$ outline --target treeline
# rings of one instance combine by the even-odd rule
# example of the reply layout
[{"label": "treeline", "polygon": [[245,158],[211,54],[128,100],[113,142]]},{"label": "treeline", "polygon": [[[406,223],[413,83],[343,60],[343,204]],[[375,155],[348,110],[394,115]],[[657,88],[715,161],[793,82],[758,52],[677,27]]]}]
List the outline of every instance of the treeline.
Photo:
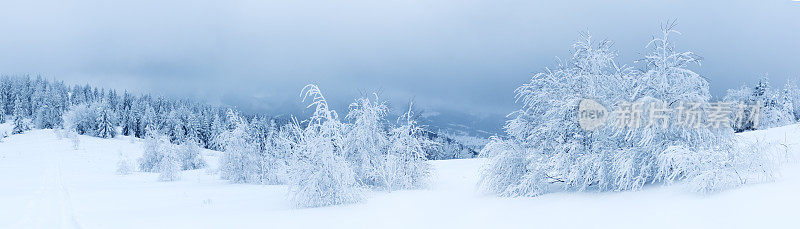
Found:
[{"label": "treeline", "polygon": [[[13,121],[13,133],[18,134],[30,129],[54,129],[63,128],[75,131],[79,134],[108,138],[118,135],[132,136],[145,139],[149,131],[157,131],[166,136],[170,143],[179,144],[191,140],[204,149],[221,150],[220,143],[214,139],[225,131],[233,129],[239,120],[228,117],[228,110],[233,111],[244,122],[255,129],[269,129],[273,125],[282,125],[288,123],[289,119],[277,119],[271,116],[241,113],[230,107],[208,105],[203,102],[189,99],[172,99],[144,94],[138,95],[125,91],[121,93],[115,90],[89,86],[67,85],[60,81],[47,80],[41,77],[17,76],[3,76],[0,80],[0,122]],[[447,136],[431,130],[424,130],[426,137],[437,143],[426,155],[430,160],[469,158],[477,156],[477,151]],[[258,139],[264,133],[247,133]]]},{"label": "treeline", "polygon": [[[795,80],[790,79],[784,84],[783,88],[773,88],[770,83],[768,76],[765,75],[755,84],[751,86],[744,85],[737,89],[729,89],[724,99],[724,101],[736,104],[748,104],[752,106],[744,107],[742,116],[747,119],[752,121],[734,123],[733,127],[736,132],[740,132],[752,130],[773,128],[790,124],[800,121],[800,88]],[[753,114],[758,114],[758,116],[753,116]]]},{"label": "treeline", "polygon": [[[232,126],[224,116],[228,108],[208,105],[187,99],[179,100],[156,97],[147,94],[141,95],[89,86],[69,86],[60,81],[50,81],[40,77],[32,78],[28,76],[3,76],[0,80],[0,121],[13,120],[15,134],[31,129],[51,129],[64,128],[76,131],[80,134],[102,137],[113,137],[118,134],[143,138],[151,131],[160,131],[167,135],[171,143],[180,143],[192,139],[205,148],[216,150],[220,148],[215,144],[214,137],[227,127]],[[265,116],[252,116],[253,123],[273,118]]]}]

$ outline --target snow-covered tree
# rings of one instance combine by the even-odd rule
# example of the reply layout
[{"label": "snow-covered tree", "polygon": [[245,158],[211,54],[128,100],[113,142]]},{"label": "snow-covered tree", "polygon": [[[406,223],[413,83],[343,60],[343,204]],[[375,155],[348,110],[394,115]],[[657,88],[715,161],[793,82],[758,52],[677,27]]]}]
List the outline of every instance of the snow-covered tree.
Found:
[{"label": "snow-covered tree", "polygon": [[387,154],[381,170],[386,178],[386,182],[389,190],[396,189],[407,189],[420,188],[425,186],[429,180],[432,168],[427,161],[426,150],[434,143],[422,135],[424,130],[419,126],[413,118],[413,114],[411,108],[407,112],[398,119],[399,125],[393,129],[389,138],[390,143]]},{"label": "snow-covered tree", "polygon": [[347,145],[345,155],[346,159],[351,165],[360,183],[375,188],[389,188],[391,184],[388,179],[390,175],[385,172],[385,165],[388,152],[389,144],[387,129],[387,123],[384,118],[388,111],[388,108],[384,102],[379,102],[377,94],[374,94],[375,100],[371,100],[365,97],[357,99],[354,103],[350,104],[350,110],[345,118],[352,123],[346,131],[344,142]]},{"label": "snow-covered tree", "polygon": [[168,143],[162,145],[161,152],[162,156],[161,160],[158,165],[159,181],[175,181],[180,179],[181,163],[181,159],[179,155],[175,146]]},{"label": "snow-covered tree", "polygon": [[[669,37],[677,32],[669,25],[645,47],[652,50],[643,58],[644,72],[615,64],[616,52],[611,50],[611,42],[604,41],[594,44],[588,34],[575,44],[572,58],[557,67],[535,75],[530,82],[516,89],[517,99],[523,108],[513,113],[505,128],[508,135],[507,139],[493,138],[482,153],[491,157],[483,172],[479,185],[485,191],[503,196],[537,196],[551,191],[551,187],[579,191],[589,189],[603,191],[637,190],[647,183],[685,181],[698,192],[710,192],[756,181],[746,178],[753,177],[770,178],[773,164],[766,155],[738,146],[736,137],[731,129],[723,127],[714,128],[707,126],[683,126],[679,120],[686,119],[685,104],[708,104],[710,97],[707,80],[688,68],[690,64],[699,63],[700,59],[691,52],[678,52]],[[630,122],[619,125],[627,117],[620,113],[609,114],[610,121],[592,130],[581,128],[578,118],[578,106],[584,99],[590,99],[614,111],[623,110],[639,103],[644,107],[660,107],[666,117],[675,117],[670,126],[669,119],[658,119],[661,115],[642,113],[631,118]]]},{"label": "snow-covered tree", "polygon": [[166,122],[168,134],[170,136],[173,143],[178,143],[186,141],[190,139],[198,139],[197,133],[198,135],[199,124],[197,119],[193,112],[185,106],[182,106],[177,109],[170,111],[167,117]]},{"label": "snow-covered tree", "polygon": [[798,81],[794,78],[789,78],[784,87],[785,97],[791,102],[792,108],[791,106],[792,113],[796,122],[800,122],[800,85],[798,85]]},{"label": "snow-covered tree", "polygon": [[139,170],[143,172],[158,172],[160,164],[164,157],[168,142],[168,138],[164,135],[155,130],[151,130],[146,138],[143,146],[144,148],[142,157],[138,160],[139,164]]},{"label": "snow-covered tree", "polygon": [[133,100],[133,96],[127,92],[123,93],[122,101],[120,105],[118,118],[120,118],[121,134],[125,136],[131,136],[135,135],[138,124],[136,123],[138,110],[132,110],[134,101]]},{"label": "snow-covered tree", "polygon": [[791,83],[787,83],[783,89],[775,89],[771,87],[768,76],[764,75],[754,86],[750,87],[744,86],[738,89],[729,90],[724,99],[727,102],[733,103],[732,111],[736,111],[733,115],[743,116],[737,119],[733,129],[737,132],[759,129],[766,129],[790,124],[796,122],[795,101],[797,97],[796,88]]},{"label": "snow-covered tree", "polygon": [[216,139],[225,129],[221,119],[218,114],[213,117],[213,118],[210,129],[210,133],[211,137],[209,142],[208,143],[207,148],[214,150],[219,150],[223,147],[219,144],[220,141]]},{"label": "snow-covered tree", "polygon": [[63,121],[63,128],[68,131],[73,131],[77,133],[105,138],[112,138],[116,136],[116,118],[115,114],[107,104],[100,102],[96,102],[89,104],[80,104],[72,106],[62,117]]},{"label": "snow-covered tree", "polygon": [[111,109],[107,104],[104,104],[96,107],[97,111],[96,130],[95,132],[97,137],[106,138],[114,138],[117,134],[115,125],[116,119],[115,115]]},{"label": "snow-covered tree", "polygon": [[722,100],[731,104],[731,114],[733,122],[732,127],[735,132],[739,132],[756,129],[756,125],[758,121],[758,116],[760,116],[760,111],[762,104],[758,104],[763,101],[758,101],[754,95],[753,88],[743,86],[737,89],[729,89],[726,95]]},{"label": "snow-covered tree", "polygon": [[229,110],[227,115],[230,122],[235,124],[234,128],[228,131],[223,132],[217,139],[222,147],[224,153],[220,161],[220,170],[221,178],[237,183],[253,183],[259,180],[257,171],[259,170],[258,150],[253,143],[252,136],[249,135],[250,127],[246,120],[242,118],[232,110]]},{"label": "snow-covered tree", "polygon": [[355,174],[345,158],[344,139],[342,131],[343,125],[338,119],[336,112],[330,109],[322,93],[316,85],[309,85],[303,88],[303,100],[311,98],[313,102],[307,107],[316,107],[313,115],[304,122],[306,128],[300,128],[299,123],[294,123],[292,129],[297,137],[297,141],[293,147],[293,154],[290,163],[288,188],[290,199],[297,207],[313,207],[360,202],[364,197],[362,189],[358,182]]},{"label": "snow-covered tree", "polygon": [[139,119],[139,128],[138,126],[139,133],[136,135],[139,137],[144,137],[148,135],[148,131],[152,131],[156,129],[158,125],[155,120],[157,115],[153,107],[146,104],[141,105],[143,108],[142,115]]},{"label": "snow-covered tree", "polygon": [[270,181],[276,181],[270,183],[287,184],[289,177],[289,168],[294,152],[296,146],[299,141],[302,131],[299,131],[299,126],[293,123],[289,123],[279,128],[274,136],[273,147],[271,150],[272,159],[272,163],[269,165],[271,173],[273,177],[267,179]]},{"label": "snow-covered tree", "polygon": [[796,122],[794,111],[794,106],[790,98],[791,94],[786,88],[782,90],[776,90],[769,93],[762,110],[762,117],[759,117],[760,122],[759,123],[758,129],[765,129],[788,125]]},{"label": "snow-covered tree", "polygon": [[[481,150],[481,155],[490,159],[490,163],[486,166],[482,168],[482,175],[479,185],[482,190],[502,196],[536,195],[545,192],[545,187],[539,184],[543,182],[547,182],[547,178],[543,172],[539,171],[534,172],[537,168],[528,168],[529,161],[528,157],[529,153],[522,145],[524,144],[508,139],[504,140],[497,136],[492,136],[488,144]],[[538,154],[530,154],[536,156],[541,156]]]},{"label": "snow-covered tree", "polygon": [[[522,102],[522,109],[511,114],[512,119],[507,122],[505,128],[510,140],[493,139],[485,148],[484,154],[491,155],[490,162],[481,179],[482,189],[501,195],[512,196],[522,195],[533,196],[543,194],[548,183],[563,181],[569,189],[581,189],[591,185],[599,187],[596,183],[606,174],[597,169],[606,153],[602,147],[606,145],[614,145],[603,140],[613,134],[611,128],[601,128],[595,133],[586,131],[579,126],[576,115],[577,107],[584,98],[591,98],[602,104],[611,105],[631,97],[622,93],[628,92],[633,78],[631,69],[626,67],[618,67],[613,59],[617,53],[611,49],[611,41],[602,41],[597,44],[593,43],[590,36],[586,35],[573,46],[575,50],[569,62],[535,75],[530,82],[517,89],[517,101]],[[605,179],[604,187],[612,181]],[[519,150],[523,152],[507,152],[510,150]],[[512,168],[525,168],[524,170]]]},{"label": "snow-covered tree", "polygon": [[6,121],[6,115],[3,109],[6,105],[5,104],[6,102],[4,98],[2,98],[3,94],[4,93],[0,93],[0,123],[5,123]]},{"label": "snow-covered tree", "polygon": [[24,107],[24,105],[18,98],[15,102],[13,117],[13,129],[12,134],[18,134],[22,133],[31,129],[31,123],[30,119],[26,118]]},{"label": "snow-covered tree", "polygon": [[52,87],[55,86],[44,82],[41,83],[42,86],[37,89],[34,96],[37,104],[34,116],[34,120],[36,127],[41,129],[54,128],[61,126],[63,107],[64,107],[60,97],[58,89]]},{"label": "snow-covered tree", "polygon": [[88,104],[79,104],[71,107],[63,116],[64,129],[68,131],[73,131],[79,134],[86,134],[93,135],[95,130],[95,123],[97,119],[96,114],[89,108]]},{"label": "snow-covered tree", "polygon": [[184,142],[179,146],[178,151],[178,156],[180,160],[181,168],[184,170],[191,170],[198,169],[202,168],[206,166],[206,162],[202,157],[200,153],[201,149],[195,141],[190,139]]},{"label": "snow-covered tree", "polygon": [[453,134],[440,131],[435,132],[425,130],[422,134],[435,143],[437,143],[427,148],[426,152],[428,160],[440,160],[459,159],[474,158],[480,154],[475,150],[481,148],[488,143],[487,139],[471,136],[457,134]]},{"label": "snow-covered tree", "polygon": [[286,181],[287,162],[289,153],[285,150],[280,148],[281,144],[279,139],[279,132],[276,127],[276,124],[272,118],[260,117],[262,118],[254,118],[251,124],[251,133],[257,146],[257,163],[259,166],[257,173],[258,175],[259,183],[266,184],[284,184]]}]

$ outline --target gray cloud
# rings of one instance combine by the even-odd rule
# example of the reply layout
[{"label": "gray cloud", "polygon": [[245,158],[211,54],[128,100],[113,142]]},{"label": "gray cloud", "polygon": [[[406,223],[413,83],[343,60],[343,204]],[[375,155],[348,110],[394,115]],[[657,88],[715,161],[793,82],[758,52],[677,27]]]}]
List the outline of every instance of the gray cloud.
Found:
[{"label": "gray cloud", "polygon": [[249,1],[245,0],[223,1],[110,1],[92,0],[76,1],[34,0],[0,2],[0,72],[8,74],[35,73],[69,82],[90,83],[139,91],[200,96],[218,102],[233,103],[246,109],[279,113],[298,108],[299,89],[307,83],[318,83],[332,101],[342,107],[362,92],[377,89],[398,104],[415,97],[417,103],[428,108],[499,117],[514,109],[513,89],[528,80],[532,73],[554,65],[556,56],[565,56],[579,32],[589,30],[595,37],[613,39],[620,50],[620,63],[629,63],[640,56],[648,39],[665,20],[677,19],[682,36],[678,39],[679,48],[692,50],[705,58],[704,65],[696,70],[711,80],[713,93],[720,96],[727,89],[755,80],[768,71],[777,85],[787,77],[800,75],[800,3],[789,1],[561,1],[413,1],[403,0],[375,1]]}]

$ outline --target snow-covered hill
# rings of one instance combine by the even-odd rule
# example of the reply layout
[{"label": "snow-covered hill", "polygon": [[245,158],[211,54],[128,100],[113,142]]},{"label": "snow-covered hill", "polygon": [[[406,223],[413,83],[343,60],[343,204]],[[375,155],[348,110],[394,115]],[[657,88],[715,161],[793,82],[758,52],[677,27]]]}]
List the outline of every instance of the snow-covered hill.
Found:
[{"label": "snow-covered hill", "polygon": [[[0,228],[322,228],[493,228],[612,227],[635,228],[647,227],[668,228],[773,228],[797,225],[796,216],[800,200],[800,167],[792,160],[782,169],[783,173],[775,182],[748,186],[708,196],[702,196],[685,191],[681,185],[666,186],[652,185],[641,191],[613,193],[555,193],[533,198],[501,198],[479,194],[474,188],[483,159],[433,161],[436,170],[431,187],[424,190],[397,191],[392,193],[372,192],[368,201],[360,204],[296,210],[286,199],[286,187],[229,183],[219,179],[215,171],[218,152],[205,150],[202,155],[211,165],[209,169],[182,172],[182,180],[174,182],[157,182],[158,174],[136,172],[129,175],[115,175],[116,165],[121,155],[135,160],[143,153],[141,140],[122,137],[107,139],[80,136],[79,148],[75,151],[70,139],[60,139],[53,130],[35,130],[5,138],[0,144]],[[793,125],[774,129],[745,133],[744,137],[777,142],[792,155],[800,155],[800,125]]]}]

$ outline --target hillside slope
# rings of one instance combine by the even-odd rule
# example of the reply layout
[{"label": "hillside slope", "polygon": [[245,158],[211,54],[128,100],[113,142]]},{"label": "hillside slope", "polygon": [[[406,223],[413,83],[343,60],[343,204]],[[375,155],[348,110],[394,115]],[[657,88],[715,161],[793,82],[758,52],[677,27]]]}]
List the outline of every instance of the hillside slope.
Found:
[{"label": "hillside slope", "polygon": [[[286,186],[231,184],[218,178],[214,170],[219,152],[205,150],[202,155],[211,164],[211,168],[184,172],[178,182],[157,182],[157,174],[136,172],[130,175],[115,175],[116,164],[121,154],[134,160],[142,154],[142,142],[126,137],[107,139],[80,136],[80,147],[75,151],[69,139],[59,139],[53,130],[35,130],[6,138],[0,144],[0,228],[293,228],[429,228],[564,227],[571,228],[599,226],[633,228],[647,227],[666,228],[770,228],[796,224],[796,210],[800,203],[800,166],[790,161],[782,170],[782,176],[772,183],[752,185],[704,197],[685,191],[681,185],[668,186],[652,185],[641,191],[612,193],[555,193],[533,198],[500,198],[482,195],[475,190],[479,169],[485,159],[433,161],[436,170],[431,187],[421,190],[371,193],[369,200],[360,204],[309,209],[294,209],[286,199]],[[797,155],[800,148],[800,126],[794,125],[769,130],[744,133],[743,137],[782,143],[790,154]]]}]

